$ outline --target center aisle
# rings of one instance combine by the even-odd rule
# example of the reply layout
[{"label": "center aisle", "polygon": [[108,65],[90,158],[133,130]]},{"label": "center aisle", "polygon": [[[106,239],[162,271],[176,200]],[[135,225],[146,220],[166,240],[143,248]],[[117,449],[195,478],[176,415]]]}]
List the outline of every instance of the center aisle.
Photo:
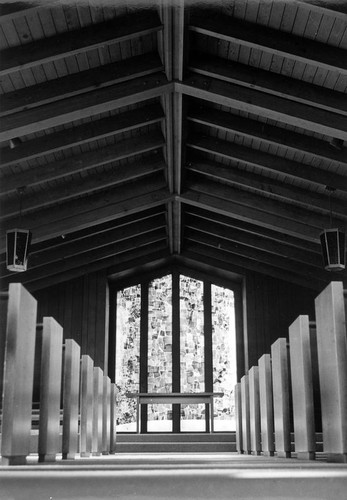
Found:
[{"label": "center aisle", "polygon": [[173,453],[123,454],[80,459],[73,461],[58,461],[52,465],[37,465],[32,458],[32,465],[0,468],[0,500],[26,500],[30,499],[45,500],[99,499],[104,500],[150,500],[154,499],[187,500],[203,499],[224,500],[278,499],[285,500],[303,499],[318,500],[345,500],[347,488],[347,465],[274,458],[246,456],[236,454],[224,453],[177,454]]}]

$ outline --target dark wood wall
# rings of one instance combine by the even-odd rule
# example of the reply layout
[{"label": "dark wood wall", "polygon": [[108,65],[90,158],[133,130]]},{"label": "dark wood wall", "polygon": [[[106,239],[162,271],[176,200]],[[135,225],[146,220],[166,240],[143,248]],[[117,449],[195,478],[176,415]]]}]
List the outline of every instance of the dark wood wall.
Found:
[{"label": "dark wood wall", "polygon": [[33,293],[38,302],[38,321],[41,322],[43,316],[51,316],[59,322],[64,330],[64,338],[72,338],[80,345],[82,354],[89,354],[94,361],[94,365],[104,369],[106,360],[105,349],[107,350],[108,329],[106,316],[107,310],[107,277],[105,272],[95,272],[73,280]]},{"label": "dark wood wall", "polygon": [[255,273],[247,273],[245,282],[246,316],[246,324],[248,344],[248,367],[258,364],[259,357],[266,353],[270,353],[271,349],[271,345],[277,338],[282,337],[288,338],[288,327],[300,314],[309,315],[312,320],[314,319],[314,299],[320,293],[305,288],[273,278]]}]

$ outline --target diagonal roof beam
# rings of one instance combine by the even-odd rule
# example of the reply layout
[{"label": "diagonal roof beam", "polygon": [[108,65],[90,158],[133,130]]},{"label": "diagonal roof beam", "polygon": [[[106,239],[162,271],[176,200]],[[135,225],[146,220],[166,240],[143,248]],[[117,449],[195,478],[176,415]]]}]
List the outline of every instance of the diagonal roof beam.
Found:
[{"label": "diagonal roof beam", "polygon": [[[321,255],[300,249],[262,237],[261,235],[256,235],[240,229],[229,227],[219,223],[217,218],[213,221],[191,215],[187,215],[185,221],[185,227],[195,231],[208,234],[226,241],[232,242],[236,245],[246,246],[251,248],[260,250],[284,259],[288,259],[322,269],[322,260]],[[189,238],[191,233],[188,232],[184,235]]]},{"label": "diagonal roof beam", "polygon": [[236,241],[222,238],[218,235],[213,235],[205,233],[203,229],[188,229],[185,233],[185,238],[191,241],[214,248],[216,252],[223,251],[251,259],[261,263],[301,275],[305,276],[308,278],[320,279],[324,282],[327,278],[326,272],[323,267],[321,262],[319,267],[300,263],[290,258],[273,254],[268,252],[260,247],[256,248],[243,244],[242,240]]},{"label": "diagonal roof beam", "polygon": [[[252,173],[214,162],[208,161],[203,161],[198,159],[189,161],[186,167],[187,171],[193,172],[204,175],[208,178],[233,185],[238,185],[245,188],[252,188],[262,193],[277,197],[281,200],[290,202],[301,205],[305,208],[316,209],[318,212],[325,211],[329,213],[331,209],[329,196],[320,194],[310,190],[297,187],[291,184],[289,185],[282,181],[268,178],[263,175]],[[335,198],[333,205],[333,211],[338,217],[347,219],[347,210],[346,203]]]},{"label": "diagonal roof beam", "polygon": [[183,84],[176,83],[174,87],[179,87],[180,90],[187,95],[218,104],[231,107],[243,111],[263,116],[267,118],[326,135],[344,140],[347,140],[347,122],[346,118],[338,114],[322,110],[289,100],[252,89],[230,83],[224,82],[218,79],[196,74],[186,79]]},{"label": "diagonal roof beam", "polygon": [[[272,229],[276,228],[279,231],[317,243],[319,240],[319,235],[323,228],[330,226],[330,218],[315,214],[307,210],[284,203],[272,200],[256,194],[229,187],[225,187],[216,183],[201,180],[188,183],[187,190],[181,197],[182,202],[190,204],[226,215],[239,218],[245,221]],[[344,228],[344,223],[340,220],[336,220],[336,225],[342,229]]]},{"label": "diagonal roof beam", "polygon": [[[138,265],[139,266],[147,262],[152,262],[156,259],[164,258],[168,256],[166,240],[146,244],[135,249],[131,249],[122,253],[117,254],[113,254],[109,257],[89,263],[45,277],[39,271],[30,281],[26,282],[26,273],[22,273],[21,279],[25,284],[29,291],[33,291],[52,286],[87,274],[105,269],[111,268],[114,273],[116,268],[119,271]],[[1,284],[2,289],[6,289],[2,282]]]},{"label": "diagonal roof beam", "polygon": [[[57,261],[52,265],[51,263],[35,268],[27,270],[24,280],[29,281],[42,276],[48,277],[55,274],[66,272],[80,266],[91,265],[95,262],[115,256],[133,249],[145,246],[149,244],[161,242],[166,240],[166,230],[162,227],[153,229],[144,234],[136,234],[127,239],[112,242],[99,248],[89,250],[82,253],[65,259],[61,259]],[[2,286],[16,279],[12,274],[2,279]]]},{"label": "diagonal roof beam", "polygon": [[270,229],[270,228],[246,221],[232,215],[234,214],[224,215],[215,211],[211,211],[207,209],[202,209],[190,204],[184,206],[185,216],[191,216],[200,218],[202,220],[211,221],[232,230],[241,231],[257,238],[266,239],[298,250],[313,253],[321,256],[321,248],[320,243],[308,241],[282,232],[278,232],[275,227]]},{"label": "diagonal roof beam", "polygon": [[56,35],[42,40],[35,41],[19,47],[12,47],[1,51],[0,68],[0,75],[10,74],[16,71],[36,66],[41,64],[84,52],[104,46],[129,40],[160,31],[162,27],[160,20],[155,10],[148,9],[126,16],[113,19],[107,22],[85,27],[78,30]]},{"label": "diagonal roof beam", "polygon": [[239,116],[223,111],[201,105],[189,107],[187,119],[194,122],[228,132],[233,132],[244,137],[255,138],[272,145],[286,147],[293,151],[301,151],[325,160],[336,162],[343,165],[347,164],[347,148],[343,148],[341,151],[333,148],[326,142],[315,138],[262,122]]},{"label": "diagonal roof beam", "polygon": [[237,273],[244,274],[246,270],[254,271],[264,275],[269,276],[312,289],[318,290],[322,290],[324,286],[321,281],[314,278],[310,278],[269,265],[238,255],[221,251],[217,253],[215,249],[211,247],[197,243],[187,242],[184,249],[183,256],[199,261],[201,260],[214,267]]},{"label": "diagonal roof beam", "polygon": [[[149,159],[139,160],[126,165],[118,165],[102,173],[95,173],[82,179],[81,181],[80,175],[76,178],[45,191],[39,193],[35,192],[26,196],[25,192],[21,198],[24,209],[21,213],[45,208],[58,203],[65,202],[70,199],[102,190],[108,188],[112,188],[124,183],[141,179],[141,182],[145,182],[145,177],[154,174],[159,175],[164,172],[166,166],[163,160],[154,155]],[[2,204],[2,219],[4,220],[9,217],[17,216],[18,212],[18,195],[12,200]],[[159,141],[155,146],[150,144],[151,139],[147,136],[143,147],[160,147]],[[132,150],[130,154],[135,154]]]},{"label": "diagonal roof beam", "polygon": [[338,71],[345,75],[347,74],[347,54],[345,50],[336,47],[332,47],[325,44],[289,34],[281,31],[247,22],[220,14],[208,8],[204,14],[198,13],[191,17],[190,30],[195,32],[260,50],[329,70]]},{"label": "diagonal roof beam", "polygon": [[135,145],[133,139],[127,139],[100,149],[86,152],[61,160],[44,165],[37,166],[25,171],[10,175],[1,177],[0,193],[5,194],[14,191],[23,186],[32,186],[55,180],[100,166],[124,159],[139,154],[159,149],[163,146],[164,142],[162,134],[157,130],[152,133],[139,137]]},{"label": "diagonal roof beam", "polygon": [[164,120],[164,113],[159,103],[154,103],[134,110],[120,113],[115,116],[108,117],[95,121],[91,121],[85,124],[46,135],[42,137],[23,142],[14,148],[6,147],[0,149],[1,167],[2,168],[58,151],[62,151],[68,148],[81,145],[86,143],[133,130],[142,126],[148,126],[160,122]]},{"label": "diagonal roof beam", "polygon": [[281,75],[217,57],[206,54],[194,54],[189,65],[189,69],[194,72],[204,75],[221,79],[221,80],[257,90],[298,102],[337,113],[347,116],[347,95],[341,92],[338,92]]},{"label": "diagonal roof beam", "polygon": [[33,108],[81,94],[127,81],[134,78],[139,78],[156,72],[162,71],[163,65],[157,53],[149,53],[101,66],[62,77],[25,88],[6,93],[1,99],[1,103],[0,116],[4,116]]},{"label": "diagonal roof beam", "polygon": [[[94,226],[133,213],[161,205],[169,201],[171,196],[166,187],[164,177],[156,175],[150,181],[150,192],[147,183],[130,184],[129,186],[122,186],[86,197],[70,201],[60,205],[59,210],[46,209],[22,216],[21,224],[31,229],[33,233],[33,243],[43,241],[69,233]],[[17,226],[19,222],[18,218],[10,218],[2,224],[2,232]],[[0,248],[1,253],[5,248],[5,242],[2,238]]]},{"label": "diagonal roof beam", "polygon": [[137,78],[128,82],[117,84],[110,87],[97,90],[56,102],[3,117],[0,126],[0,141],[4,141],[16,137],[18,137],[68,123],[72,121],[81,119],[130,105],[153,98],[161,96],[166,92],[172,91],[172,84],[168,82],[163,73],[156,73],[147,77]]},{"label": "diagonal roof beam", "polygon": [[[165,226],[165,218],[164,213],[160,212],[144,219],[140,218],[140,220],[136,219],[123,225],[121,223],[122,219],[120,219],[120,223],[112,228],[101,233],[91,234],[87,237],[67,242],[40,252],[36,252],[31,249],[30,254],[30,271],[40,267],[49,265],[58,261],[65,260],[93,250],[100,249],[105,246],[129,239],[136,235],[143,235],[156,229],[163,229]],[[0,265],[0,275],[4,278],[13,274],[6,269],[5,262]],[[61,241],[65,242],[65,239]]]},{"label": "diagonal roof beam", "polygon": [[347,191],[347,177],[336,173],[327,171],[301,163],[257,150],[252,149],[205,135],[197,134],[190,137],[187,143],[191,148],[209,153],[215,154],[221,158],[226,158],[238,161],[270,171],[280,173],[303,180],[306,180],[318,185],[332,187],[339,190]]}]

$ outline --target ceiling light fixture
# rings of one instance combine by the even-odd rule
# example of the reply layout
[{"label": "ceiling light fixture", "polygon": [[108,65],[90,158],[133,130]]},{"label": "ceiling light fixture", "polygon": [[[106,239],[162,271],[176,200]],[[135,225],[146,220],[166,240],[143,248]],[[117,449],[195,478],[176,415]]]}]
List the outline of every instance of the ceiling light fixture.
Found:
[{"label": "ceiling light fixture", "polygon": [[[7,260],[7,270],[15,272],[22,272],[27,270],[27,265],[29,249],[31,238],[31,233],[29,230],[16,228],[6,231],[6,248],[7,252],[6,256]],[[19,202],[19,225],[21,225],[22,197],[25,187],[18,188]]]},{"label": "ceiling light fixture", "polygon": [[332,209],[331,196],[335,189],[328,186],[326,188],[329,192],[330,218],[330,228],[323,231],[320,236],[323,260],[325,269],[329,271],[340,271],[345,269],[345,233],[338,228],[332,228]]}]

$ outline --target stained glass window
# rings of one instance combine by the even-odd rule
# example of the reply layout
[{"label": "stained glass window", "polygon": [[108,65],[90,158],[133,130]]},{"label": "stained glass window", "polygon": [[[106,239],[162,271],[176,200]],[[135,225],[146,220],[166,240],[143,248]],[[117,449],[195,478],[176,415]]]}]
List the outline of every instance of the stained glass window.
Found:
[{"label": "stained glass window", "polygon": [[115,379],[117,390],[117,431],[127,431],[134,430],[136,419],[136,402],[125,395],[129,392],[139,392],[140,352],[140,328],[141,306],[141,286],[137,285],[122,290],[117,293],[116,356],[116,375]]},{"label": "stained glass window", "polygon": [[213,366],[213,392],[224,392],[224,397],[215,399],[214,412],[214,427],[215,431],[231,431],[235,430],[235,412],[234,389],[236,382],[236,349],[234,295],[232,290],[213,285],[211,290],[212,336]]},{"label": "stained glass window", "polygon": [[[116,373],[117,397],[117,432],[134,432],[136,428],[136,400],[126,397],[127,392],[140,392],[140,369],[147,385],[147,392],[164,393],[178,392],[177,386],[173,392],[173,374],[180,386],[179,391],[183,393],[197,393],[206,391],[206,385],[213,388],[213,392],[224,392],[224,397],[215,399],[214,410],[214,431],[235,431],[234,400],[234,387],[236,383],[236,346],[234,294],[232,290],[211,284],[211,304],[204,304],[204,286],[210,287],[209,283],[186,276],[169,274],[148,283],[148,323],[141,325],[141,285],[125,288],[117,293]],[[178,412],[174,418],[175,422],[173,426],[173,405],[156,404],[147,406],[147,432],[170,432],[175,428],[191,432],[195,431],[202,432],[206,431],[205,408],[204,404],[181,404],[180,421]],[[173,305],[173,278],[179,289],[179,301]],[[147,346],[140,360],[140,329],[148,336],[142,341],[142,349]],[[180,353],[173,358],[172,348],[173,342],[180,345]],[[173,315],[179,322],[179,331],[173,332]],[[205,355],[210,356],[212,346],[212,355],[207,364],[208,370],[205,374]],[[203,324],[207,313],[212,329]],[[208,311],[204,311],[204,305],[208,306]]]},{"label": "stained glass window", "polygon": [[[151,282],[149,286],[148,325],[148,392],[157,392],[172,393],[172,276],[168,275]],[[148,431],[172,431],[172,405],[160,404],[152,404],[148,406]]]},{"label": "stained glass window", "polygon": [[[203,282],[186,276],[180,275],[180,347],[181,351],[180,355],[181,377],[181,392],[205,392],[204,364],[204,318],[203,295]],[[186,431],[205,431],[205,405],[201,404],[181,405],[181,430]]]}]

